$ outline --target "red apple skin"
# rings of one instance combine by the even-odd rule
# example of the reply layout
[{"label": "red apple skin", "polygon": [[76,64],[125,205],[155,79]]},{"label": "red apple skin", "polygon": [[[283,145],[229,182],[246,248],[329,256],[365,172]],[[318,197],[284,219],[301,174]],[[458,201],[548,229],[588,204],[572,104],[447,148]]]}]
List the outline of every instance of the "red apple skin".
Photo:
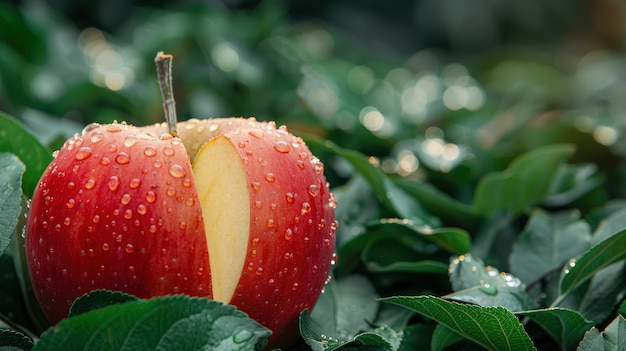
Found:
[{"label": "red apple skin", "polygon": [[249,129],[225,134],[236,147],[248,174],[251,210],[249,248],[241,278],[230,302],[273,331],[269,345],[273,347],[283,347],[293,344],[299,336],[298,327],[298,316],[303,309],[312,309],[328,278],[328,273],[334,261],[336,224],[334,216],[334,199],[324,176],[322,163],[312,155],[302,140],[288,133],[285,127],[277,129],[271,124],[263,123],[261,128]]},{"label": "red apple skin", "polygon": [[230,302],[273,331],[268,348],[291,346],[298,338],[298,316],[302,309],[313,307],[328,278],[328,273],[335,259],[335,233],[337,226],[334,216],[335,201],[323,174],[323,166],[300,139],[273,124],[252,119],[225,118],[179,123],[179,133],[185,146],[176,138],[161,140],[153,136],[168,132],[163,124],[140,128],[119,124],[90,128],[85,134],[68,140],[43,175],[32,199],[26,233],[27,257],[35,293],[52,324],[66,317],[71,303],[82,294],[98,288],[123,291],[144,298],[177,293],[211,297],[211,275],[202,214],[189,158],[193,158],[203,143],[219,135],[224,135],[235,147],[247,172],[251,209],[249,242],[242,275]]},{"label": "red apple skin", "polygon": [[42,176],[31,201],[26,233],[26,255],[35,293],[49,321],[54,324],[67,316],[70,305],[78,297],[95,289],[107,289],[127,292],[142,298],[179,293],[197,296],[206,296],[210,294],[211,282],[204,226],[191,168],[185,149],[179,139],[173,138],[162,140],[140,133],[138,129],[124,124],[95,127],[83,136],[76,136],[66,141]]}]

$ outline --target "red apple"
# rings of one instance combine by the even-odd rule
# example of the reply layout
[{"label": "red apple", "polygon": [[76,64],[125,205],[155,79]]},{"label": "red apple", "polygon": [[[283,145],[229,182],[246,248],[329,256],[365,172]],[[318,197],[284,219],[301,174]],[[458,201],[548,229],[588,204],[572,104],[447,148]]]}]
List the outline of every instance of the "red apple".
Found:
[{"label": "red apple", "polygon": [[236,306],[273,331],[270,347],[287,347],[298,338],[298,315],[305,308],[311,309],[323,288],[334,260],[336,222],[334,216],[334,200],[323,174],[323,166],[302,141],[288,132],[286,128],[252,119],[228,118],[207,120],[194,120],[178,123],[178,137],[169,136],[165,124],[139,128],[124,124],[90,125],[83,133],[67,140],[42,176],[31,202],[26,233],[26,252],[35,294],[51,323],[56,323],[67,315],[71,303],[78,297],[95,289],[106,289],[126,292],[142,298],[181,293],[196,296],[205,296]]}]

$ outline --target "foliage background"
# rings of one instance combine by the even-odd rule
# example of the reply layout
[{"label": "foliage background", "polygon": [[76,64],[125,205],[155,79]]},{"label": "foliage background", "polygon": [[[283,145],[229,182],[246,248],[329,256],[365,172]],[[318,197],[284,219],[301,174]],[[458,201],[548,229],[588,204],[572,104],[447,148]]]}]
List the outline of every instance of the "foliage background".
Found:
[{"label": "foliage background", "polygon": [[[433,334],[426,320],[403,314],[397,319],[373,297],[443,295],[462,290],[448,274],[449,263],[459,254],[467,253],[502,271],[513,271],[528,287],[533,307],[546,308],[558,300],[558,292],[549,286],[561,282],[553,273],[587,250],[602,223],[614,224],[617,233],[626,223],[612,216],[622,209],[626,190],[624,160],[626,144],[624,45],[626,6],[618,0],[532,1],[320,1],[123,1],[24,0],[0,3],[0,109],[21,121],[51,151],[88,123],[124,120],[140,125],[162,121],[162,112],[153,59],[157,50],[174,54],[175,89],[180,117],[254,116],[288,125],[292,132],[306,137],[315,153],[324,161],[328,178],[339,200],[339,261],[335,269],[338,296],[366,299],[353,307],[352,330],[335,329],[336,337],[351,339],[357,332],[373,329],[365,320],[401,330],[408,325],[424,325],[421,336]],[[523,268],[538,241],[520,255],[522,240],[539,232],[542,224],[554,238],[564,232],[563,240],[530,267]],[[601,329],[612,319],[625,295],[624,281],[619,281],[599,300],[608,301],[604,311],[584,315]],[[558,343],[539,332],[531,333],[537,347],[548,349]],[[441,230],[443,239],[427,245],[413,237],[430,235],[432,230]],[[558,305],[584,312],[584,304],[570,300]],[[571,242],[587,242],[582,250],[565,254]],[[339,312],[347,302],[338,298],[333,314],[349,318]],[[543,267],[539,277],[528,273],[537,267]],[[623,265],[621,253],[615,252],[616,262]],[[524,161],[518,157],[537,150]]]}]

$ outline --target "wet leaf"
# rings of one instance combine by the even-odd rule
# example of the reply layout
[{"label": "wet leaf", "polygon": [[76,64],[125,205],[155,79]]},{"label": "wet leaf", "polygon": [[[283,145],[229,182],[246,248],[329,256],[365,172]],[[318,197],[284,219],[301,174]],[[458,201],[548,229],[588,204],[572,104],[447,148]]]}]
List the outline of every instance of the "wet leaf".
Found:
[{"label": "wet leaf", "polygon": [[588,320],[581,314],[572,310],[560,308],[548,308],[550,309],[535,310],[518,312],[517,315],[526,316],[539,325],[543,329],[560,345],[562,350],[571,350],[575,348],[588,330],[594,326],[593,322]]},{"label": "wet leaf", "polygon": [[126,302],[138,300],[138,297],[120,292],[104,290],[95,290],[82,296],[75,300],[70,308],[69,317],[73,317],[90,311],[112,305]]},{"label": "wet leaf", "polygon": [[606,328],[601,334],[597,329],[594,328],[587,332],[577,349],[577,351],[595,351],[599,350],[610,351],[624,351],[626,348],[626,319],[622,316],[617,316]]},{"label": "wet leaf", "polygon": [[19,332],[9,329],[0,329],[0,350],[13,351],[27,351],[31,350],[34,345],[33,340],[27,336]]},{"label": "wet leaf", "polygon": [[15,233],[16,229],[22,209],[22,174],[24,173],[25,167],[15,155],[0,152],[0,256],[5,251]]}]

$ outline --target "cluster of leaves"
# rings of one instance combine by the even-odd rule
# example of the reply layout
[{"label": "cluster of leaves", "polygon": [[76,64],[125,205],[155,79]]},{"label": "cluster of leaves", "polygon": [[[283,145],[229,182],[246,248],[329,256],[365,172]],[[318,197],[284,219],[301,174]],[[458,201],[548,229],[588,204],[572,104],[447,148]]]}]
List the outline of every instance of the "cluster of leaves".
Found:
[{"label": "cluster of leaves", "polygon": [[[230,307],[208,301],[178,297],[143,301],[109,292],[99,292],[78,301],[71,318],[40,335],[45,328],[30,290],[21,247],[26,201],[58,143],[90,121],[124,120],[143,125],[161,120],[161,104],[151,64],[155,52],[164,50],[175,55],[176,92],[181,116],[251,115],[284,123],[303,138],[324,164],[338,202],[338,258],[331,279],[314,310],[301,314],[301,342],[295,348],[319,350],[359,349],[400,350],[488,349],[493,350],[616,350],[626,342],[626,177],[623,105],[620,89],[626,82],[617,69],[624,64],[617,54],[595,53],[568,59],[580,62],[575,68],[563,67],[549,54],[531,49],[468,60],[422,50],[402,63],[383,59],[352,41],[336,29],[318,22],[287,23],[279,6],[268,1],[251,12],[232,12],[218,5],[204,9],[139,12],[112,35],[93,29],[81,31],[40,3],[21,9],[1,4],[0,27],[22,36],[0,42],[0,108],[17,117],[0,116],[0,253],[1,275],[0,309],[9,328],[0,332],[1,343],[23,349],[54,349],[71,339],[79,349],[93,349],[108,340],[119,347],[154,349],[175,341],[178,349],[246,349],[262,347],[268,332]],[[107,86],[106,74],[126,80]]]}]

